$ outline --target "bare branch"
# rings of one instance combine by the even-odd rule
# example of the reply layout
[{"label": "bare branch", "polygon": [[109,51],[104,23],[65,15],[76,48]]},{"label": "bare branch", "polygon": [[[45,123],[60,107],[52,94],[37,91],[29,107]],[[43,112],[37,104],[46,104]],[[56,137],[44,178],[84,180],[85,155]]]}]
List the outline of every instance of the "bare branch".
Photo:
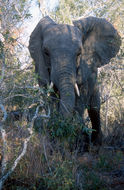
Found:
[{"label": "bare branch", "polygon": [[[43,104],[42,104],[38,106],[37,106],[34,117],[33,117],[28,130],[29,130],[29,134],[30,134],[24,141],[24,143],[23,148],[21,153],[18,157],[14,162],[13,165],[9,171],[5,174],[5,170],[6,168],[7,162],[4,156],[4,159],[3,157],[2,168],[2,178],[0,180],[0,190],[1,190],[5,181],[11,174],[15,169],[20,160],[21,160],[26,153],[27,149],[28,143],[33,135],[33,128],[34,122],[38,115],[39,109],[39,108],[43,106]],[[5,151],[7,147],[6,137],[6,133],[5,130],[4,130],[1,128],[3,143],[4,141],[4,148],[3,146],[4,152],[5,155]],[[41,115],[41,117],[49,118],[50,116],[50,109],[48,109],[48,115]],[[3,111],[4,112],[6,113],[4,108],[0,103],[0,106]],[[45,152],[45,148],[44,146],[44,150]]]},{"label": "bare branch", "polygon": [[2,121],[3,123],[5,121],[7,117],[7,113],[3,105],[1,104],[0,103],[0,107],[4,115]]},{"label": "bare branch", "polygon": [[1,85],[2,81],[3,82],[5,71],[5,56],[3,51],[2,53],[2,70],[0,82],[0,87]]},{"label": "bare branch", "polygon": [[[11,174],[15,169],[17,165],[21,159],[25,154],[27,150],[28,143],[30,140],[32,136],[32,132],[33,133],[30,129],[30,136],[29,137],[25,139],[23,149],[21,153],[15,161],[12,167],[7,173],[7,174],[3,176],[0,180],[0,190],[1,190],[3,185],[5,181]],[[5,172],[5,167],[4,170]]]},{"label": "bare branch", "polygon": [[27,95],[27,96],[23,94],[14,94],[16,95],[10,96],[4,99],[4,102],[15,97],[20,97],[18,96],[26,98],[30,99],[35,97],[31,96]]},{"label": "bare branch", "polygon": [[6,136],[6,131],[4,130],[2,125],[1,124],[0,128],[2,136],[3,144],[3,148],[2,153],[3,151],[3,156],[1,166],[2,164],[1,171],[2,175],[3,175],[6,169],[7,161],[7,154],[6,156],[7,150],[7,142],[6,138],[7,134]]},{"label": "bare branch", "polygon": [[[3,144],[3,148],[2,153],[3,151],[3,157],[1,165],[1,171],[2,175],[3,175],[6,169],[7,161],[7,154],[6,156],[7,148],[6,133],[6,132],[3,128],[3,123],[6,119],[7,117],[7,113],[3,105],[1,104],[0,103],[0,107],[4,115],[2,121],[1,123],[0,121],[0,129],[2,136]],[[2,187],[0,182],[0,184],[0,190]]]}]

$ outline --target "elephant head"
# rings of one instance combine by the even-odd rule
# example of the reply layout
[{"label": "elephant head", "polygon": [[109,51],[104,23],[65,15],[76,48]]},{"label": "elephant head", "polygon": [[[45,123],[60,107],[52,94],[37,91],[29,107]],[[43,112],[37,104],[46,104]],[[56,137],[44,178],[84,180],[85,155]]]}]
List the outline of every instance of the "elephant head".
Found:
[{"label": "elephant head", "polygon": [[119,50],[120,44],[120,38],[117,32],[111,24],[104,19],[100,18],[90,17],[77,20],[72,23],[75,25],[56,24],[51,18],[47,16],[40,20],[30,37],[29,46],[29,50],[31,55],[34,60],[36,73],[38,73],[38,81],[40,86],[45,86],[48,84],[53,83],[55,87],[59,91],[61,103],[60,104],[60,109],[65,115],[73,111],[76,104],[76,99],[84,93],[81,89],[81,85],[82,86],[88,82],[87,96],[91,96],[93,92],[97,72],[97,68],[106,64],[109,63],[110,59],[116,55]]}]

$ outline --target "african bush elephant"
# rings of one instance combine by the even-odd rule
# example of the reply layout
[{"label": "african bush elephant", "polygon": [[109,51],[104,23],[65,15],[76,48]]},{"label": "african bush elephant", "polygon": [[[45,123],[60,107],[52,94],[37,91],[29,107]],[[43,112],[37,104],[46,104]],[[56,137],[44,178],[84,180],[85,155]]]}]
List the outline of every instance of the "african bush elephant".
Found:
[{"label": "african bush elephant", "polygon": [[40,20],[40,21],[35,28],[30,37],[29,45],[29,49],[31,56],[34,60],[35,64],[35,70],[38,75],[38,81],[40,86],[46,86],[52,82],[54,84],[53,88],[59,92],[60,102],[59,106],[59,110],[65,117],[72,114],[74,110],[78,111],[78,112],[82,118],[84,111],[85,107],[88,109],[88,113],[92,124],[92,128],[95,129],[92,133],[91,139],[93,143],[101,143],[100,111],[100,99],[97,82],[97,68],[109,63],[110,59],[118,53],[121,42],[120,36],[112,25],[106,20],[102,18],[90,17],[84,18],[79,20],[75,20],[72,25],[61,24],[57,24],[49,17],[47,16]]}]

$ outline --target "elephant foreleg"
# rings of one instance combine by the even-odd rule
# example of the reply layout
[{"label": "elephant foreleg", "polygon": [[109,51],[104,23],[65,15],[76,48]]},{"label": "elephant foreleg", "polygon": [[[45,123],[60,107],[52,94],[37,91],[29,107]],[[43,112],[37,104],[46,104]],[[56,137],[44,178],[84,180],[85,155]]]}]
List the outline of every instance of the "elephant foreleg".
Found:
[{"label": "elephant foreleg", "polygon": [[102,135],[101,131],[100,116],[100,97],[98,92],[95,92],[91,98],[90,100],[90,104],[88,108],[88,112],[92,125],[93,132],[92,133],[91,137],[91,141],[93,144],[97,144],[101,145],[102,143]]}]

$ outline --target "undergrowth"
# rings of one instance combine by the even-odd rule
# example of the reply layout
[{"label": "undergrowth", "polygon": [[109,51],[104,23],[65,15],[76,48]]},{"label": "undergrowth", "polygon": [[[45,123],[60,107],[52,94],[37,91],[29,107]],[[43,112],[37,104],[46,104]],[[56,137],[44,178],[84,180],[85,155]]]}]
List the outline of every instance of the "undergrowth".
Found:
[{"label": "undergrowth", "polygon": [[[4,190],[56,190],[111,190],[112,176],[112,171],[120,170],[122,166],[121,163],[123,162],[124,154],[123,150],[119,149],[117,150],[112,147],[108,146],[104,142],[99,151],[91,146],[89,153],[85,154],[79,154],[78,147],[82,141],[80,142],[81,135],[83,130],[86,130],[89,135],[92,130],[88,130],[86,126],[81,125],[79,118],[75,118],[71,119],[64,120],[57,115],[53,115],[46,126],[46,122],[42,122],[42,129],[37,130],[34,125],[34,135],[31,140],[28,147],[27,153],[24,157],[20,162],[12,175],[6,182],[3,189]],[[13,152],[10,151],[10,155],[14,153],[18,154],[18,147],[20,147],[20,139],[16,139],[17,147],[15,148],[17,151]],[[15,135],[17,133],[15,127],[14,131]],[[77,146],[74,144],[77,143]],[[13,138],[13,136],[9,139]]]}]

